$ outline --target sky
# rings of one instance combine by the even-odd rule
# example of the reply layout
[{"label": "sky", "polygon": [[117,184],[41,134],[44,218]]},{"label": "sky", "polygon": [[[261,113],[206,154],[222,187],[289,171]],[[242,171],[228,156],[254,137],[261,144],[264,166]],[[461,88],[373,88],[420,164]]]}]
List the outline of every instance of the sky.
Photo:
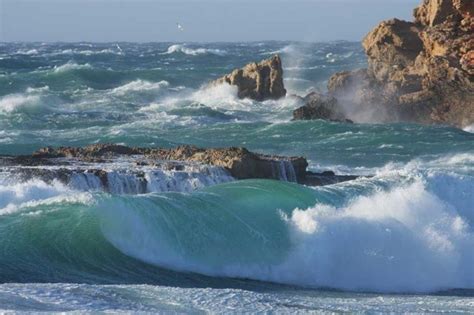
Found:
[{"label": "sky", "polygon": [[[422,0],[153,0],[0,0],[0,41],[30,41],[53,42],[57,41],[72,42],[82,41],[101,42],[129,41],[134,42],[186,42],[251,41],[274,40],[319,41],[344,40],[358,41],[382,20],[395,17],[411,21],[413,8],[419,4]],[[181,32],[176,25],[178,21],[185,29]]]}]

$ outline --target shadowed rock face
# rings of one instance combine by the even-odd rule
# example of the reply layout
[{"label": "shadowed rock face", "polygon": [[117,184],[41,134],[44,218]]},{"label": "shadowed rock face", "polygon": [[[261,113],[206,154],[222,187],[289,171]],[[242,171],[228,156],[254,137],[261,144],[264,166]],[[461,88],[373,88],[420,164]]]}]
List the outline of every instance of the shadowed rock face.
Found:
[{"label": "shadowed rock face", "polygon": [[358,108],[359,111],[370,111],[377,110],[384,115],[378,118],[382,121],[412,121],[426,123],[444,123],[462,127],[474,123],[474,35],[474,0],[426,0],[414,11],[415,21],[411,22],[394,19],[381,23],[364,38],[363,45],[368,57],[368,69],[337,73],[328,82],[328,92],[349,107]]},{"label": "shadowed rock face", "polygon": [[238,98],[250,98],[258,101],[262,101],[268,99],[277,99],[286,95],[286,91],[283,82],[283,72],[281,59],[277,54],[269,59],[264,60],[259,63],[251,63],[240,69],[236,69],[231,73],[212,82],[213,85],[227,83],[238,87]]},{"label": "shadowed rock face", "polygon": [[305,103],[305,105],[293,111],[293,120],[305,120],[320,119],[333,121],[346,122],[352,122],[346,119],[336,98],[332,96],[325,95],[313,92],[306,96],[303,100]]}]

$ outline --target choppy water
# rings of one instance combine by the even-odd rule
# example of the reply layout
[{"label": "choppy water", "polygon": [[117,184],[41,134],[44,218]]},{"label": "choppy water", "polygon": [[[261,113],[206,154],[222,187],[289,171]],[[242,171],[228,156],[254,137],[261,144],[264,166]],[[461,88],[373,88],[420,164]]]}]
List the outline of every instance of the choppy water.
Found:
[{"label": "choppy water", "polygon": [[316,121],[290,122],[292,110],[301,104],[292,96],[276,101],[257,102],[237,99],[233,87],[205,88],[206,82],[250,61],[261,60],[278,51],[283,58],[285,83],[289,93],[302,95],[314,88],[323,90],[329,75],[337,71],[365,66],[365,59],[359,43],[338,42],[317,44],[268,42],[220,44],[89,44],[0,44],[0,154],[26,154],[45,145],[82,145],[99,142],[110,142],[141,146],[173,146],[185,143],[208,147],[244,146],[257,152],[306,156],[312,169],[376,176],[324,187],[308,188],[297,184],[264,180],[232,181],[224,174],[201,175],[193,171],[162,175],[174,184],[148,188],[151,193],[131,195],[121,188],[112,193],[80,189],[83,185],[48,184],[36,179],[25,182],[0,177],[0,310],[37,311],[159,311],[192,312],[293,311],[454,312],[474,312],[474,133],[445,126],[425,126],[413,124],[345,124]]}]

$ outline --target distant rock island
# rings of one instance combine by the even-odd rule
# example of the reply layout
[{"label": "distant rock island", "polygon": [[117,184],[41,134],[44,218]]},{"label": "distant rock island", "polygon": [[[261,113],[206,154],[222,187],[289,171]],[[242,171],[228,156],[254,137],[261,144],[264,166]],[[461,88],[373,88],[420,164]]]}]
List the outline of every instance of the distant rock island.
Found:
[{"label": "distant rock island", "polygon": [[[357,121],[363,116],[370,121],[409,121],[423,123],[438,123],[463,127],[474,123],[474,0],[426,0],[414,10],[414,23],[395,19],[382,22],[364,38],[363,46],[368,57],[368,68],[337,73],[330,78],[328,84],[328,96],[310,99],[303,107],[295,111],[294,119],[334,118],[341,120],[341,112],[348,118]],[[325,115],[317,116],[318,111]],[[331,108],[335,113],[328,113]]]},{"label": "distant rock island", "polygon": [[212,82],[211,85],[226,83],[238,87],[238,98],[250,98],[259,101],[270,99],[278,99],[286,95],[286,89],[284,88],[282,63],[280,57],[277,55],[257,63],[250,63],[241,69],[236,69],[229,74]]}]

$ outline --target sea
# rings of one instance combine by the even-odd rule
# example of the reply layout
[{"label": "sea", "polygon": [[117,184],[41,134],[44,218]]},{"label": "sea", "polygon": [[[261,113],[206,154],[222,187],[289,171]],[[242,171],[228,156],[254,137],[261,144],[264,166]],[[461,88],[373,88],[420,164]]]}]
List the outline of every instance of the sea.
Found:
[{"label": "sea", "polygon": [[[82,146],[95,143],[113,143],[131,146],[169,148],[186,144],[202,147],[243,147],[259,153],[306,157],[312,172],[333,171],[337,174],[361,175],[355,180],[314,188],[283,180],[235,180],[225,170],[200,168],[161,172],[145,171],[145,176],[156,178],[143,194],[134,192],[127,177],[109,164],[109,179],[119,188],[106,192],[84,182],[67,185],[59,181],[46,182],[38,178],[16,178],[0,168],[0,312],[42,312],[211,313],[215,314],[242,313],[474,313],[474,125],[460,129],[449,126],[406,123],[383,123],[365,118],[352,124],[317,120],[292,122],[292,111],[303,104],[300,97],[312,91],[325,92],[328,78],[335,72],[366,67],[366,58],[360,43],[340,41],[317,43],[271,41],[267,42],[205,43],[0,43],[0,155],[25,155],[45,146]],[[207,83],[248,63],[268,58],[275,54],[281,55],[287,96],[278,100],[256,101],[238,98],[235,86],[211,86]]]}]

